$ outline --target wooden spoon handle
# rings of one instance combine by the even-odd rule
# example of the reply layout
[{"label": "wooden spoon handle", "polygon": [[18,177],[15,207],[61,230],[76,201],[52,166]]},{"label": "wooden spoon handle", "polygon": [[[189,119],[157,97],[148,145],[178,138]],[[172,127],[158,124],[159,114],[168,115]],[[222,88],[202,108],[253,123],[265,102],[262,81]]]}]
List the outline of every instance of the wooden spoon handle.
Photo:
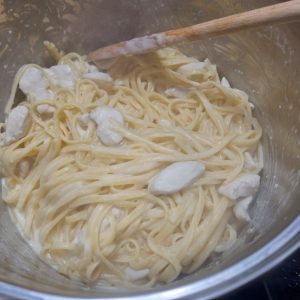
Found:
[{"label": "wooden spoon handle", "polygon": [[174,44],[176,44],[188,41],[199,40],[210,37],[215,36],[268,24],[293,20],[300,17],[300,0],[294,0],[244,12],[194,25],[164,32],[154,34],[147,36],[136,38],[101,48],[88,54],[88,61],[95,61],[117,57],[117,56],[138,54],[143,53]]}]

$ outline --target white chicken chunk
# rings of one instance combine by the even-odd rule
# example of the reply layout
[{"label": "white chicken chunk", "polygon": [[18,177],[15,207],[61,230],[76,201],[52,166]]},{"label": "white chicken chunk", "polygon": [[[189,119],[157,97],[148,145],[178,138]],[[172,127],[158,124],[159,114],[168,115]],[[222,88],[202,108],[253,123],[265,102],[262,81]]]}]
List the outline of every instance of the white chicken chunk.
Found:
[{"label": "white chicken chunk", "polygon": [[186,161],[182,162],[177,162],[170,165],[161,171],[159,174],[152,178],[148,185],[149,192],[155,195],[160,195],[158,194],[166,195],[170,194],[175,193],[187,187],[193,183],[204,173],[205,167],[202,163],[195,161]]},{"label": "white chicken chunk", "polygon": [[248,213],[248,208],[251,203],[254,197],[250,196],[240,200],[234,207],[233,210],[234,214],[238,220],[248,222],[250,221],[250,217]]},{"label": "white chicken chunk", "polygon": [[124,120],[123,116],[120,111],[108,106],[102,106],[92,111],[90,114],[91,119],[94,120],[97,125],[97,129],[96,131],[97,135],[104,145],[109,146],[116,145],[120,143],[123,139],[123,135],[112,130],[111,131],[110,125],[111,121],[113,121],[119,123],[120,125],[124,125]]},{"label": "white chicken chunk", "polygon": [[[54,94],[49,88],[49,84],[51,83],[59,87],[73,89],[75,84],[75,77],[70,67],[67,65],[62,64],[46,69],[41,70],[35,67],[28,67],[25,71],[20,80],[19,86],[23,93],[30,97],[33,101],[52,100],[54,99]],[[56,110],[55,106],[47,104],[42,104],[37,106],[37,111],[41,114],[53,114]]]},{"label": "white chicken chunk", "polygon": [[46,104],[41,104],[37,106],[37,110],[39,114],[53,114],[56,110],[56,108],[54,106]]},{"label": "white chicken chunk", "polygon": [[6,124],[6,129],[4,138],[4,142],[7,146],[8,145],[20,139],[25,136],[30,126],[30,120],[31,122],[29,110],[27,107],[23,106],[16,106],[18,107],[13,108],[9,114]]},{"label": "white chicken chunk", "polygon": [[42,100],[53,99],[54,95],[52,91],[48,90],[48,81],[45,77],[42,71],[34,67],[29,67],[24,73],[21,78],[19,84],[19,86],[23,93],[31,97],[33,101],[38,101]]},{"label": "white chicken chunk", "polygon": [[233,200],[237,200],[238,198],[251,196],[255,194],[257,192],[260,182],[260,176],[256,174],[255,174],[250,173],[239,176],[238,178],[231,182],[227,184],[220,186],[218,190],[219,193]]},{"label": "white chicken chunk", "polygon": [[75,77],[71,69],[68,65],[62,64],[60,65],[52,66],[52,67],[48,69],[44,69],[46,74],[47,74],[51,83],[57,86],[64,88],[70,89],[74,89],[75,83]]}]

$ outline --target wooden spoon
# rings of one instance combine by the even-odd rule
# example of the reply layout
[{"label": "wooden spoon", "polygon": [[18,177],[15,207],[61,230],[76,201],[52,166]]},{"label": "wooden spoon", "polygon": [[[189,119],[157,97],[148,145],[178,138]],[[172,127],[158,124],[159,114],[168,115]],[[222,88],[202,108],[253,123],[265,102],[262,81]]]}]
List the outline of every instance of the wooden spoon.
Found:
[{"label": "wooden spoon", "polygon": [[236,31],[255,27],[272,23],[291,21],[296,19],[300,20],[300,0],[294,0],[265,7],[221,18],[198,24],[186,27],[136,38],[101,48],[88,54],[87,61],[97,61],[125,55],[130,55],[139,54],[155,50],[167,46],[195,40],[199,40]]}]

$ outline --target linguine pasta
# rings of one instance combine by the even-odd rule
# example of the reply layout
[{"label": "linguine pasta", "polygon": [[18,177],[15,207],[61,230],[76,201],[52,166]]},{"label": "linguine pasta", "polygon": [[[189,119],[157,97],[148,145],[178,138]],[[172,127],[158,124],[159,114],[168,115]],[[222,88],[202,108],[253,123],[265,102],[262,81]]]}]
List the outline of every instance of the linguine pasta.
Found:
[{"label": "linguine pasta", "polygon": [[[219,186],[230,182],[245,172],[245,153],[251,153],[257,160],[257,165],[251,172],[258,174],[262,167],[262,160],[259,150],[259,144],[262,133],[261,127],[253,116],[247,95],[243,92],[221,83],[215,66],[206,60],[200,69],[198,60],[186,56],[177,50],[168,48],[156,52],[134,57],[123,57],[114,62],[107,71],[114,80],[112,85],[99,87],[95,81],[83,78],[88,66],[82,57],[73,53],[63,56],[58,63],[70,66],[75,77],[74,89],[62,88],[50,83],[49,87],[55,98],[36,102],[29,97],[19,104],[28,107],[31,119],[30,127],[26,135],[8,145],[1,144],[0,151],[1,170],[5,178],[5,191],[3,197],[9,208],[13,219],[22,233],[42,259],[62,273],[85,282],[104,282],[120,286],[152,286],[158,282],[169,282],[175,279],[182,273],[190,273],[198,269],[213,252],[223,252],[232,246],[237,237],[235,219],[232,210],[234,202],[217,191]],[[147,188],[149,180],[173,162],[196,161],[205,165],[205,173],[188,187],[176,193],[165,195],[153,195]],[[104,105],[117,109],[124,116],[125,126],[121,126],[118,122],[111,122],[111,130],[123,136],[122,142],[114,146],[105,146],[96,134],[97,127],[93,120],[82,124],[81,117]],[[11,112],[20,79],[28,67],[42,68],[35,65],[27,65],[20,69],[16,77],[6,112]],[[44,115],[38,112],[37,105],[49,104],[55,109],[52,114]],[[198,64],[196,69],[188,70],[192,63]]]}]

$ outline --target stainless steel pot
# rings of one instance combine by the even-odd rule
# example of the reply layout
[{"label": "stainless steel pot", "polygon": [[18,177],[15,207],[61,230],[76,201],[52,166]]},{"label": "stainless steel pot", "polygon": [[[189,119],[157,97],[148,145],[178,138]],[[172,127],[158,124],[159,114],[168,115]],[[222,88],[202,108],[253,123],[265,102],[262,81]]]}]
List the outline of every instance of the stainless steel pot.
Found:
[{"label": "stainless steel pot", "polygon": [[[263,144],[265,160],[262,183],[257,200],[251,210],[253,224],[244,229],[235,248],[221,257],[215,257],[200,270],[191,275],[179,279],[175,282],[144,291],[131,292],[118,290],[105,289],[95,286],[87,286],[82,283],[73,281],[59,274],[39,260],[20,236],[9,218],[5,205],[1,202],[0,206],[0,293],[23,299],[109,298],[120,299],[138,299],[213,298],[234,289],[267,271],[299,247],[300,211],[300,154],[299,150],[300,140],[300,22],[287,25],[272,26],[189,44],[181,47],[184,52],[201,59],[208,57],[218,65],[220,73],[225,75],[234,86],[246,91],[250,95],[250,99],[256,106],[255,112],[264,130]],[[274,3],[276,1],[255,0],[251,1],[172,0],[44,0],[5,1],[0,0],[0,90],[1,120],[4,118],[3,108],[8,97],[12,79],[17,69],[24,63],[36,62],[45,65],[53,63],[42,47],[42,40],[50,40],[66,51],[76,51],[83,54],[100,46],[145,34],[182,26]]]}]

